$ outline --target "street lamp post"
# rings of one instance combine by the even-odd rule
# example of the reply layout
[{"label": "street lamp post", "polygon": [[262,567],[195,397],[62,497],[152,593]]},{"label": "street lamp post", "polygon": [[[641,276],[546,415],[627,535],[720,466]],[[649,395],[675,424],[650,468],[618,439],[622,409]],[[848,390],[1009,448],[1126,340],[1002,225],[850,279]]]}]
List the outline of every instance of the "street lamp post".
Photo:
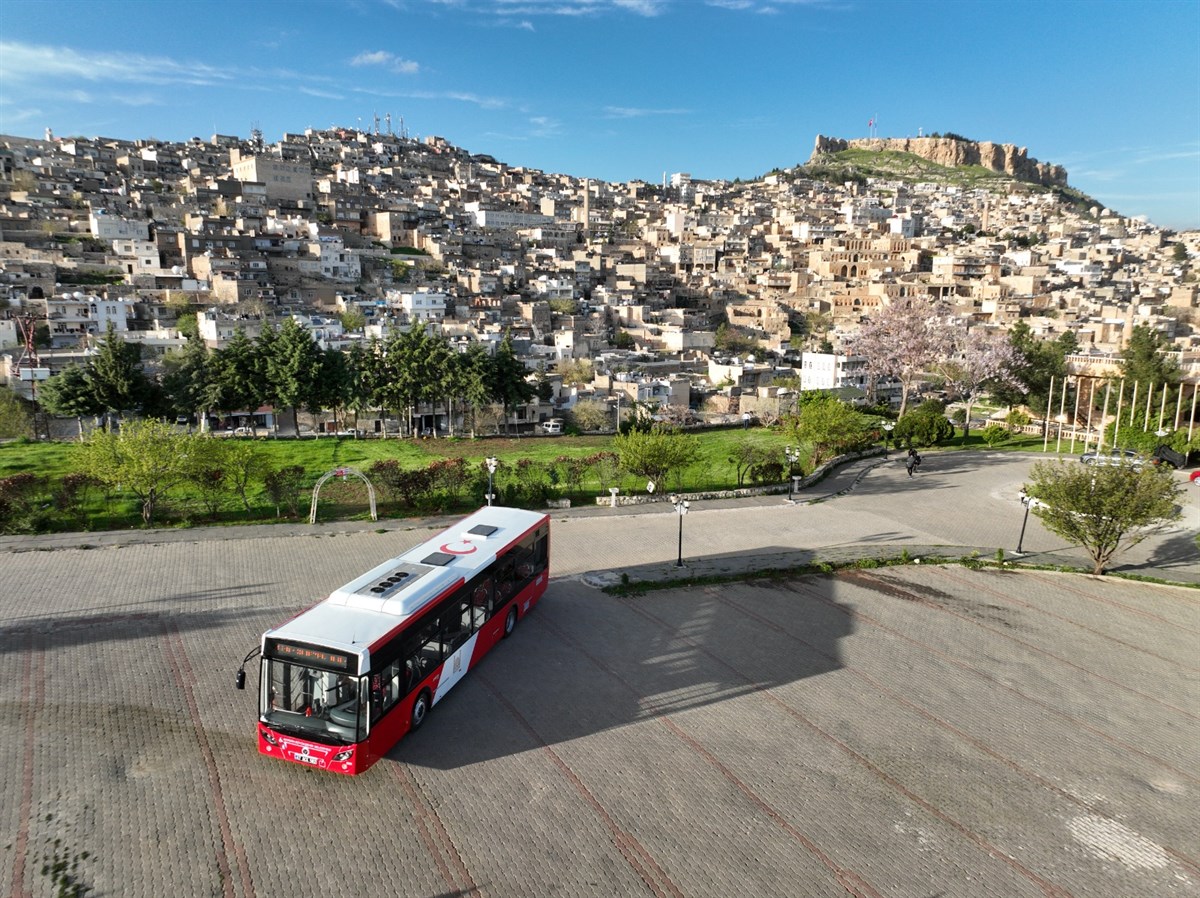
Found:
[{"label": "street lamp post", "polygon": [[1031,497],[1025,495],[1021,495],[1021,502],[1025,510],[1022,524],[1015,553],[1017,555],[1023,554],[1023,538],[1025,534],[1026,527],[1032,502]]},{"label": "street lamp post", "polygon": [[885,432],[885,458],[887,458],[889,454],[890,433],[894,430],[895,424],[889,421],[883,424],[882,427]]},{"label": "street lamp post", "polygon": [[789,501],[794,500],[795,484],[794,468],[800,457],[800,451],[798,447],[787,446],[784,450],[788,463],[789,492],[788,497]]},{"label": "street lamp post", "polygon": [[682,554],[682,536],[683,516],[687,514],[690,506],[689,502],[676,494],[672,494],[670,498],[678,518],[679,523],[678,530],[678,553],[676,567],[683,567]]},{"label": "street lamp post", "polygon": [[486,499],[488,506],[491,506],[494,498],[493,489],[493,482],[494,474],[498,467],[498,459],[494,456],[488,456],[485,461],[488,472],[488,486]]}]

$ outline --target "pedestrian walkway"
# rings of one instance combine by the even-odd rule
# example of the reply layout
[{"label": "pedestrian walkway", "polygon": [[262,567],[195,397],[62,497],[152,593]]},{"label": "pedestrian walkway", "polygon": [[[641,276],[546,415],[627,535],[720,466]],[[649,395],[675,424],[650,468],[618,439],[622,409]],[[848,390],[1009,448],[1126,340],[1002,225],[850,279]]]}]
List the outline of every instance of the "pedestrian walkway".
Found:
[{"label": "pedestrian walkway", "polygon": [[[906,476],[904,455],[860,459],[834,469],[827,477],[790,498],[786,492],[692,502],[687,516],[679,523],[667,495],[639,505],[593,505],[550,510],[552,518],[571,531],[585,524],[596,564],[593,570],[575,572],[598,583],[620,582],[624,573],[630,582],[666,582],[798,569],[821,564],[841,566],[864,560],[931,557],[995,560],[1000,549],[1006,562],[1089,571],[1091,562],[1081,547],[1065,545],[1042,529],[1034,515],[1023,521],[1018,496],[1027,467],[1039,456],[978,453],[929,453],[913,478]],[[457,518],[443,516],[366,521],[270,524],[183,529],[156,529],[0,537],[0,552],[43,551],[221,540],[245,540],[433,530],[452,525]],[[1194,489],[1188,493],[1184,521],[1118,557],[1110,570],[1176,582],[1200,584],[1200,547],[1195,543],[1200,517]]]}]

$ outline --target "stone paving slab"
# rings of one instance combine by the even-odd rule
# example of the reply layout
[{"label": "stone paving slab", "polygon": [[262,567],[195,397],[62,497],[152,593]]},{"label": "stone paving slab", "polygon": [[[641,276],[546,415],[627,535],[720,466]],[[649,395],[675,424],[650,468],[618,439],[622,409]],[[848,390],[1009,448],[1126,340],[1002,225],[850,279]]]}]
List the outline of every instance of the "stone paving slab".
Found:
[{"label": "stone paving slab", "polygon": [[[799,557],[944,548],[994,550],[994,515],[1020,471],[1000,466],[953,475],[978,481],[979,489],[941,516],[929,496],[919,517],[881,499],[894,472],[881,465],[835,499],[807,506],[744,502],[698,509],[684,519],[686,565],[674,566],[675,513],[555,514],[552,541],[553,582],[542,605],[435,709],[428,725],[361,778],[336,777],[263,758],[255,751],[253,690],[233,690],[233,671],[262,630],[428,534],[418,527],[277,530],[235,538],[223,532],[41,551],[11,550],[0,559],[0,798],[0,893],[29,898],[53,894],[41,864],[57,849],[96,896],[557,895],[1072,895],[1200,896],[1200,661],[1200,595],[1190,589],[1057,573],[913,565],[764,581],[687,584],[622,599],[589,585],[598,573],[666,580],[790,565]],[[1051,555],[1063,548],[1031,529],[1028,544]]]}]

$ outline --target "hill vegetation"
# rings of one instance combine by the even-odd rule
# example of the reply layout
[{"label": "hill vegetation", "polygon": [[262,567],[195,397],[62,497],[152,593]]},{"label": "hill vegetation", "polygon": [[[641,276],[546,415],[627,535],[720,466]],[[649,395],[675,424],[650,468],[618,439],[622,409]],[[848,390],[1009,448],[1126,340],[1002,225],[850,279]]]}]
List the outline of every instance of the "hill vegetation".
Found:
[{"label": "hill vegetation", "polygon": [[[1086,215],[1092,207],[1103,208],[1102,204],[1077,189],[1069,187],[1048,187],[1032,183],[977,165],[945,166],[912,153],[882,149],[878,150],[853,147],[838,152],[817,154],[806,164],[797,166],[788,173],[794,178],[805,178],[837,185],[854,182],[864,185],[871,179],[901,181],[907,183],[925,183],[968,190],[983,188],[998,193],[1053,193],[1065,204]],[[948,134],[943,137],[961,140],[966,139]]]}]

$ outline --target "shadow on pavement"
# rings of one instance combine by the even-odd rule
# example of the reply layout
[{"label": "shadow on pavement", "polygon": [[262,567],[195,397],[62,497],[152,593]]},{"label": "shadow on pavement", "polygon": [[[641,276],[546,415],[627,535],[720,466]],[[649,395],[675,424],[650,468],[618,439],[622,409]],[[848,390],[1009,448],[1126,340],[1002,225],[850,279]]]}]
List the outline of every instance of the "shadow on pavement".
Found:
[{"label": "shadow on pavement", "polygon": [[[576,580],[555,581],[538,607],[522,620],[513,638],[501,644],[435,708],[424,730],[401,741],[387,759],[424,767],[451,769],[565,743],[648,719],[703,708],[841,669],[840,643],[854,629],[850,613],[833,598],[830,582],[820,577],[813,582],[821,597],[779,592],[772,583],[724,583],[717,586],[682,586],[626,598],[607,596]],[[804,633],[803,646],[790,633]]]}]

